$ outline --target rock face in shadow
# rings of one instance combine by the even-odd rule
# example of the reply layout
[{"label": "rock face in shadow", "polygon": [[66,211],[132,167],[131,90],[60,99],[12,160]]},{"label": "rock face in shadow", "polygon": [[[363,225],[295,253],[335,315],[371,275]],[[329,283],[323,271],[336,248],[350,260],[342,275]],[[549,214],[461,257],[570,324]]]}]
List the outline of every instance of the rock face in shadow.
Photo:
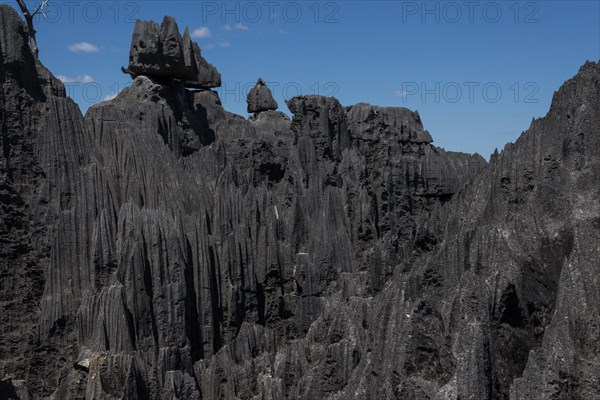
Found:
[{"label": "rock face in shadow", "polygon": [[130,74],[133,78],[142,75],[168,82],[177,81],[182,82],[186,87],[208,89],[221,86],[221,74],[202,57],[198,44],[192,41],[187,26],[183,38],[174,19],[166,16],[160,26],[152,21],[137,21],[133,33],[129,59],[129,67],[123,71]]},{"label": "rock face in shadow", "polygon": [[[247,119],[225,111],[216,92],[187,90],[185,80],[142,73],[114,99],[91,107],[84,117],[65,93],[61,83],[30,55],[20,17],[9,7],[0,4],[0,112],[2,151],[0,158],[0,277],[0,397],[24,399],[366,399],[591,399],[599,392],[598,349],[600,237],[600,64],[588,63],[555,94],[549,113],[487,164],[481,157],[436,149],[417,112],[362,104],[343,108],[336,99],[318,96],[295,97],[286,103],[294,117],[269,109]],[[164,57],[179,54],[174,46]]]}]

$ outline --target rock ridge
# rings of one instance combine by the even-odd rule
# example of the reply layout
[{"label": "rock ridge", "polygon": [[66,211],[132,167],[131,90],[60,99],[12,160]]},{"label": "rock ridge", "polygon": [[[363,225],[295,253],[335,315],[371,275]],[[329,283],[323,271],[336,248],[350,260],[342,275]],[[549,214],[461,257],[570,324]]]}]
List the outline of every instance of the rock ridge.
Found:
[{"label": "rock ridge", "polygon": [[[136,24],[132,42],[133,84],[112,100],[93,105],[84,116],[49,71],[33,60],[19,16],[10,6],[0,5],[0,120],[2,147],[0,158],[0,397],[23,399],[391,399],[592,399],[599,391],[598,343],[600,250],[591,244],[600,242],[600,64],[589,62],[556,92],[547,116],[538,120],[515,142],[493,156],[489,165],[481,156],[450,152],[435,147],[418,114],[408,109],[358,104],[344,108],[335,97],[299,96],[286,101],[292,119],[268,106],[248,119],[226,111],[214,91],[217,70],[201,75],[187,31],[181,38],[175,20]],[[257,92],[259,106],[270,99]]]}]

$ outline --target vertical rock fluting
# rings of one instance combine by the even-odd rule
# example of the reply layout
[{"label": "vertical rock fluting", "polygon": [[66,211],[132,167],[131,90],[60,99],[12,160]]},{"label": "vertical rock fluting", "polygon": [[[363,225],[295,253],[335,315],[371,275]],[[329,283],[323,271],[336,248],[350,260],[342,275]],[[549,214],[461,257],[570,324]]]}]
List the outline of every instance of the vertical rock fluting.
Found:
[{"label": "vertical rock fluting", "polygon": [[287,102],[293,119],[269,106],[248,120],[224,110],[215,91],[216,70],[198,74],[200,52],[185,33],[182,38],[173,19],[166,18],[161,25],[138,22],[134,32],[130,69],[135,81],[113,100],[95,105],[83,117],[62,86],[42,65],[33,61],[18,14],[0,4],[0,62],[1,182],[0,398],[97,399],[500,399],[593,398],[598,391],[598,248],[600,225],[598,64],[589,63],[555,95],[550,112],[488,164],[480,157],[436,149],[415,111],[358,104],[344,109],[336,99],[318,96],[295,97]]},{"label": "vertical rock fluting", "polygon": [[75,332],[76,312],[82,299],[89,295],[94,277],[92,265],[93,229],[99,210],[111,209],[109,197],[94,186],[106,184],[98,164],[95,150],[78,108],[72,100],[67,98],[62,83],[40,64],[34,62],[27,44],[25,29],[16,12],[3,4],[0,9],[2,21],[1,45],[2,49],[2,92],[3,184],[6,195],[3,199],[2,237],[7,241],[1,246],[6,255],[2,257],[2,316],[7,319],[3,326],[1,374],[14,386],[25,385],[27,389],[19,389],[21,397],[29,390],[35,397],[47,396],[58,386],[64,372],[69,370],[78,351]]},{"label": "vertical rock fluting", "polygon": [[16,12],[6,5],[0,5],[0,122],[2,149],[0,157],[0,250],[0,374],[3,388],[0,393],[16,394],[27,389],[18,387],[18,383],[12,384],[10,379],[21,380],[28,374],[33,355],[32,349],[37,325],[38,310],[45,284],[44,270],[47,265],[50,251],[45,240],[47,228],[33,221],[43,219],[47,209],[42,188],[47,182],[31,138],[34,122],[24,110],[30,111],[44,95],[41,85],[29,81],[37,75],[34,58],[29,51],[26,38],[18,31],[25,28]]}]

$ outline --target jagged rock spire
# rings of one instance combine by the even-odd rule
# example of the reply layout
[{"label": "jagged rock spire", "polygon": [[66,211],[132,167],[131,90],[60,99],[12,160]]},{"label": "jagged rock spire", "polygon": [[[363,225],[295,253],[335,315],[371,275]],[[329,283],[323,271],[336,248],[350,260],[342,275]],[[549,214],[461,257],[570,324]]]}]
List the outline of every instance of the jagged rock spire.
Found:
[{"label": "jagged rock spire", "polygon": [[141,75],[163,80],[175,80],[182,81],[186,87],[204,89],[219,87],[221,83],[221,75],[214,66],[210,64],[202,57],[200,48],[197,43],[192,42],[187,26],[183,37],[181,36],[176,22],[173,17],[165,16],[160,26],[152,21],[137,21],[132,36],[128,68],[123,70],[134,78]]},{"label": "jagged rock spire", "polygon": [[250,113],[259,113],[263,111],[276,110],[278,106],[277,102],[273,99],[272,93],[262,78],[259,78],[253,89],[248,93],[247,100],[248,105],[247,110]]}]

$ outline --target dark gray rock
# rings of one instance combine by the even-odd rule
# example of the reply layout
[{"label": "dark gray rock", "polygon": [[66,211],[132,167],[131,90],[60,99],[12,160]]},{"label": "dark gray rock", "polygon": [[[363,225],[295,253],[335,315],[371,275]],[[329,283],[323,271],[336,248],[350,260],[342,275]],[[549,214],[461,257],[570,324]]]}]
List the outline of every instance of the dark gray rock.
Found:
[{"label": "dark gray rock", "polygon": [[281,138],[287,136],[288,139],[294,138],[290,131],[291,126],[291,120],[287,115],[282,112],[270,110],[254,115],[250,117],[251,124],[257,133],[264,136],[272,136],[274,140],[276,137]]},{"label": "dark gray rock", "polygon": [[278,104],[274,99],[271,91],[263,80],[259,78],[256,84],[250,91],[247,96],[247,111],[250,113],[259,113],[265,111],[269,111],[278,109]]},{"label": "dark gray rock", "polygon": [[128,68],[123,70],[135,78],[142,75],[168,82],[181,81],[186,87],[207,89],[221,86],[221,76],[216,69],[203,58],[199,46],[191,40],[190,34],[187,28],[182,39],[176,21],[171,17],[165,16],[160,26],[152,21],[137,21],[133,33]]},{"label": "dark gray rock", "polygon": [[[317,96],[296,97],[287,101],[294,118],[269,109],[247,119],[225,111],[215,91],[186,91],[184,81],[140,76],[114,99],[91,107],[85,117],[64,93],[64,87],[40,64],[33,61],[19,17],[9,6],[0,5],[0,120],[2,148],[0,168],[0,397],[24,399],[484,399],[593,399],[600,390],[598,356],[600,233],[600,64],[588,63],[555,94],[549,113],[487,164],[480,156],[448,152],[434,146],[417,113],[403,108],[386,108],[360,104],[344,108],[336,99]],[[165,57],[178,54],[176,29],[168,22],[163,36],[173,38]]]},{"label": "dark gray rock", "polygon": [[0,380],[9,383],[20,398],[27,398],[26,391],[34,398],[48,396],[56,389],[63,373],[69,370],[77,349],[73,309],[77,308],[92,273],[90,252],[95,210],[86,205],[94,203],[103,208],[111,201],[108,193],[93,197],[92,187],[102,181],[102,171],[97,168],[95,148],[84,126],[80,111],[73,101],[65,97],[64,86],[34,59],[27,45],[24,25],[15,11],[6,5],[0,5],[0,54],[0,123],[2,146],[0,158],[1,221],[0,292],[1,339],[0,346]]}]

